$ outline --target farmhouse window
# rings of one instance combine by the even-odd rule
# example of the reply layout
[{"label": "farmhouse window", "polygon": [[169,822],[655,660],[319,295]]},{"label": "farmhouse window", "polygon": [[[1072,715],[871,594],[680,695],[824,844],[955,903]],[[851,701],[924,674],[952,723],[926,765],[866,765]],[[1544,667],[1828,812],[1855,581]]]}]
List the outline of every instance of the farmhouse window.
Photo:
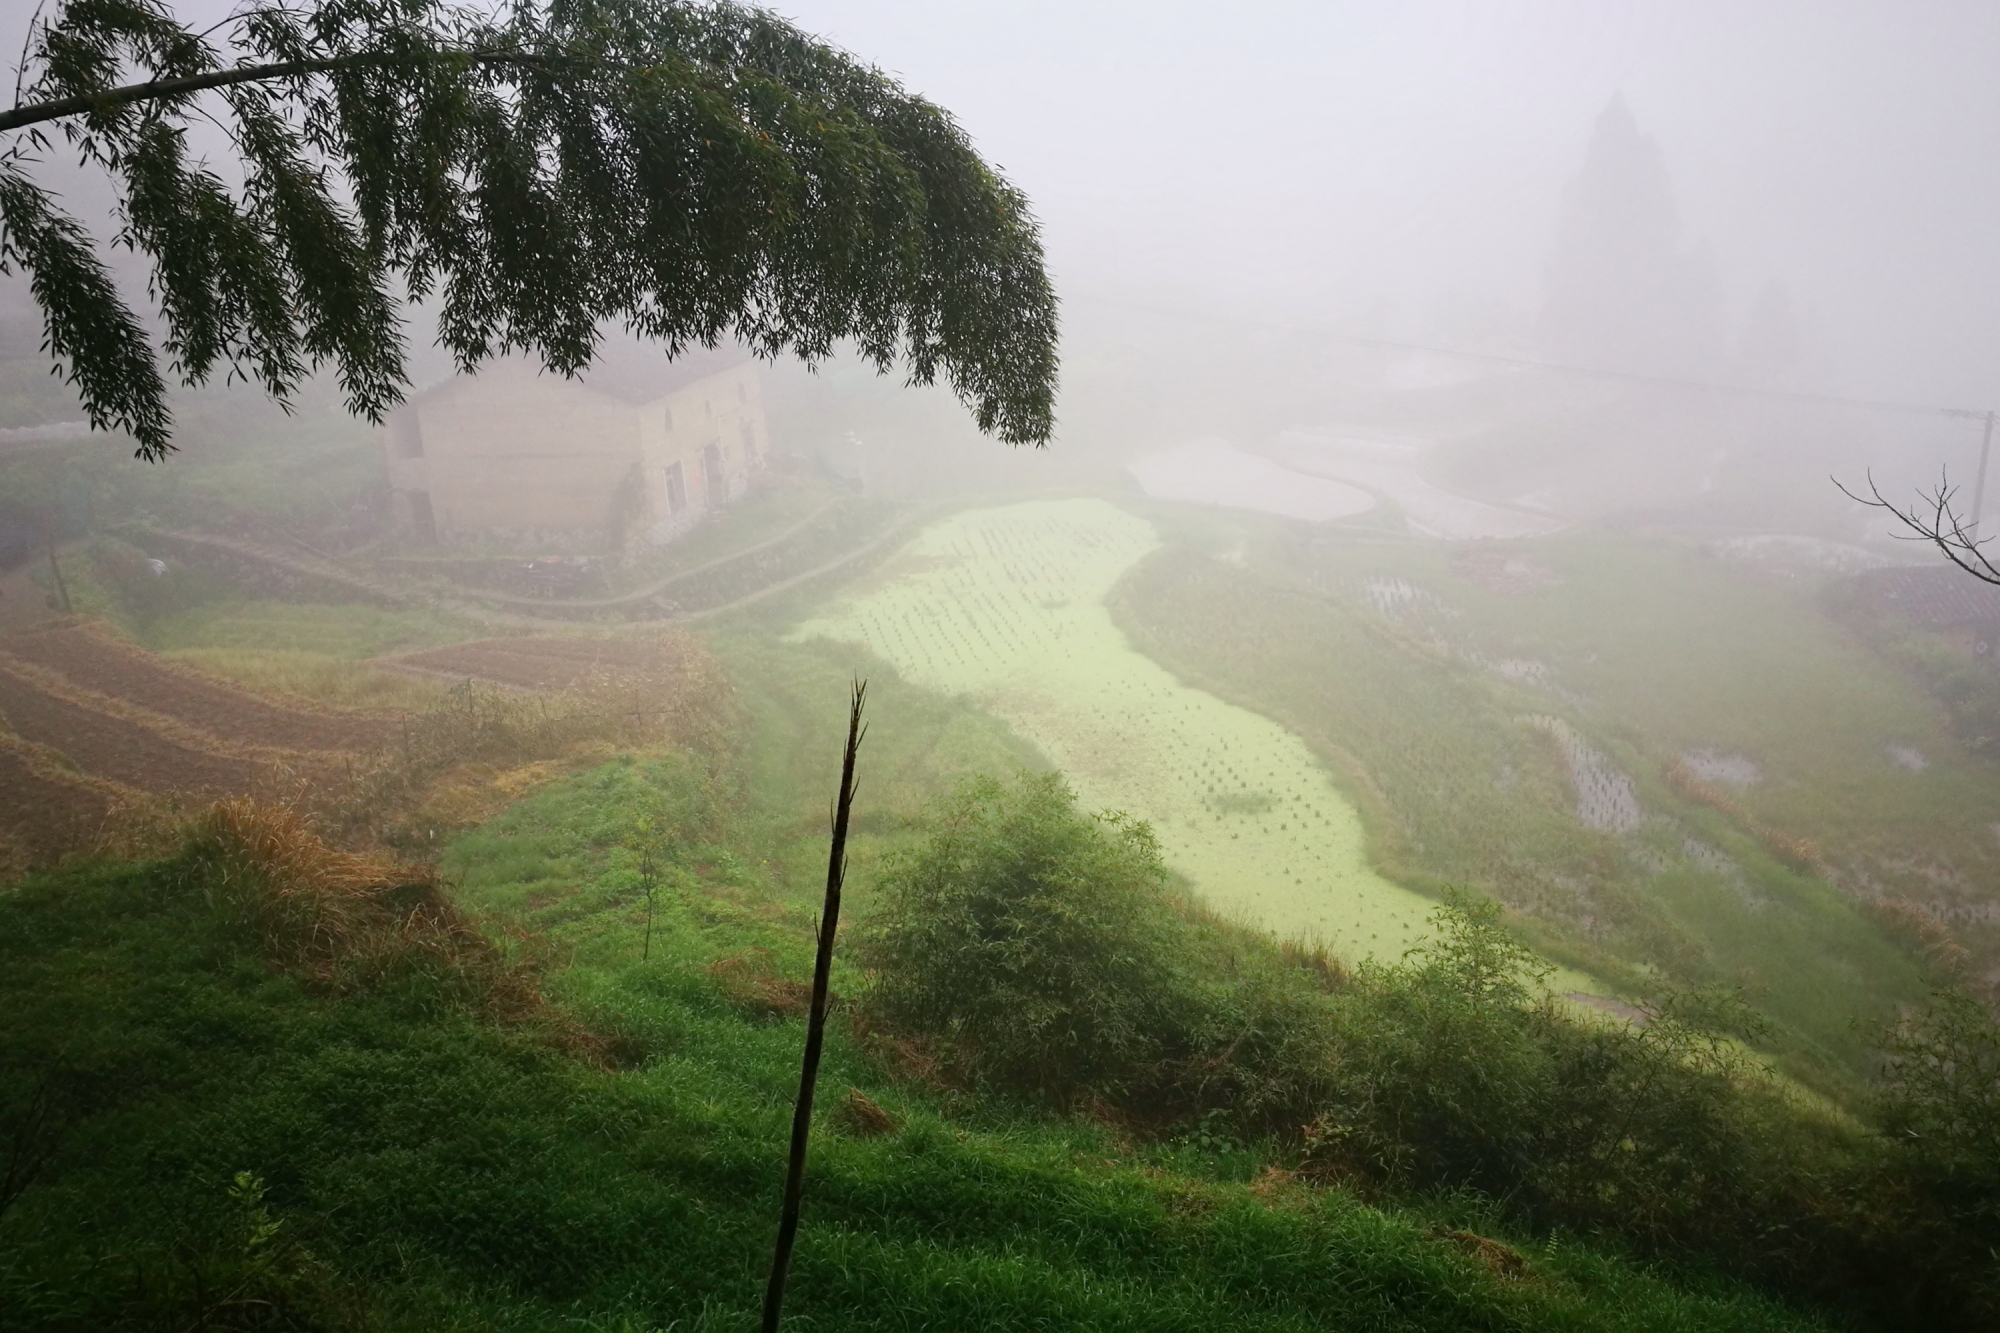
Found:
[{"label": "farmhouse window", "polygon": [[669,513],[680,513],[686,506],[687,500],[685,482],[682,463],[677,460],[665,468],[665,476]]}]

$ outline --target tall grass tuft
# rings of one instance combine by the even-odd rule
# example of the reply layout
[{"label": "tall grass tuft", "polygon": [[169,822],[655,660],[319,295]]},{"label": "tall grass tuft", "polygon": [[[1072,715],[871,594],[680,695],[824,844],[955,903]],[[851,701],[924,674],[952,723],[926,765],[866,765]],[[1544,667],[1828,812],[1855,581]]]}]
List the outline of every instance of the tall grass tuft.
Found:
[{"label": "tall grass tuft", "polygon": [[326,843],[297,808],[243,799],[219,802],[190,823],[174,874],[227,923],[253,936],[268,959],[315,982],[341,989],[358,988],[413,969],[447,981],[455,991],[496,1012],[521,1014],[539,1000],[526,967],[508,961],[449,897],[433,866],[404,867],[385,855],[342,851]]}]

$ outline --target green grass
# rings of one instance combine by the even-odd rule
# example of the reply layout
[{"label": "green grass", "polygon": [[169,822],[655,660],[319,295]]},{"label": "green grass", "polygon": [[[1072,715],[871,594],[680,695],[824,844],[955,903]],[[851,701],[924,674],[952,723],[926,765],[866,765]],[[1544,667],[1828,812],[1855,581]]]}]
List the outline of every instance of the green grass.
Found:
[{"label": "green grass", "polygon": [[866,894],[867,870],[883,853],[907,841],[929,802],[968,775],[1042,766],[1045,762],[1030,745],[992,716],[965,701],[947,698],[902,680],[884,662],[864,652],[825,642],[782,643],[748,633],[721,633],[711,638],[711,647],[733,681],[749,718],[743,753],[745,815],[755,829],[752,838],[779,869],[773,888],[816,903],[825,863],[828,810],[845,733],[847,688],[856,677],[869,680],[871,718],[864,775],[856,800],[850,846],[859,893]]},{"label": "green grass", "polygon": [[[532,796],[446,852],[463,899],[501,927],[547,933],[564,961],[545,980],[561,1008],[608,1037],[615,1071],[565,1055],[538,1026],[498,1026],[467,1011],[440,980],[418,971],[333,995],[280,972],[162,868],[95,864],[27,882],[0,896],[0,1084],[13,1129],[34,1087],[54,1088],[63,1133],[38,1180],[0,1216],[0,1304],[16,1328],[272,1327],[414,1329],[737,1329],[750,1327],[767,1254],[800,1027],[736,1009],[702,968],[717,956],[761,945],[796,976],[807,941],[756,858],[732,841],[728,795],[688,761],[638,759],[611,764]],[[1480,1203],[1456,1198],[1404,1209],[1371,1207],[1336,1189],[1248,1189],[1255,1152],[1133,1154],[1090,1123],[1029,1119],[992,1106],[950,1119],[926,1094],[885,1081],[835,1027],[822,1087],[860,1086],[903,1120],[888,1137],[816,1137],[790,1308],[798,1326],[826,1329],[1805,1329],[1823,1325],[1727,1283],[1652,1271],[1575,1240],[1511,1236]],[[640,963],[633,829],[666,820],[668,881],[649,963]],[[1499,1279],[1428,1229],[1440,1222],[1503,1237],[1527,1255],[1526,1281]]]},{"label": "green grass", "polygon": [[[1658,976],[1689,984],[1739,984],[1778,1024],[1788,1069],[1824,1088],[1846,1087],[1868,1058],[1854,1021],[1884,1017],[1926,990],[1926,977],[1834,886],[1782,864],[1749,823],[1679,797],[1663,779],[1665,765],[1692,747],[1747,755],[1766,774],[1739,801],[1764,826],[1816,842],[1851,888],[1892,847],[1911,860],[1944,857],[1992,836],[1971,824],[1996,779],[1957,754],[1935,705],[1859,649],[1798,590],[1767,584],[1670,545],[1609,538],[1556,539],[1527,548],[1552,577],[1543,587],[1498,594],[1452,571],[1446,549],[1412,544],[1326,544],[1312,552],[1252,529],[1244,564],[1213,559],[1197,541],[1179,541],[1136,570],[1114,594],[1115,610],[1137,644],[1179,673],[1288,724],[1331,766],[1364,810],[1387,872],[1416,885],[1463,883],[1501,898],[1541,925],[1544,949],[1641,992]],[[1646,822],[1626,833],[1590,829],[1578,820],[1568,767],[1534,717],[1561,717],[1631,780]],[[1900,737],[1936,760],[1923,774],[1897,769],[1884,749]],[[1487,663],[1542,663],[1539,679],[1508,678]],[[1985,864],[1983,850],[1960,864],[1968,875]]]},{"label": "green grass", "polygon": [[[1547,545],[1540,553],[1562,582],[1516,598],[1460,598],[1472,631],[1487,643],[1545,656],[1565,684],[1589,700],[1592,713],[1625,729],[1653,764],[1687,749],[1705,747],[1741,752],[1757,762],[1765,776],[1740,797],[1744,806],[1770,825],[1814,839],[1838,870],[1923,896],[1935,890],[1912,859],[1936,859],[1969,879],[1990,880],[2000,869],[2000,843],[1989,826],[2000,797],[2000,772],[1963,752],[1943,707],[1826,613],[1814,587],[1755,575],[1690,546],[1583,536]],[[1891,745],[1916,749],[1929,765],[1915,773],[1894,762]]]},{"label": "green grass", "polygon": [[365,660],[384,653],[414,650],[473,637],[477,631],[442,614],[380,608],[355,603],[331,604],[243,598],[225,593],[221,597],[162,615],[142,625],[124,627],[148,647],[195,668],[263,692],[288,695],[318,706],[420,711],[436,704],[444,684],[393,670]]},{"label": "green grass", "polygon": [[384,609],[356,603],[332,604],[237,598],[211,602],[163,617],[150,627],[145,644],[156,651],[223,650],[304,652],[328,658],[359,659],[390,652],[416,650],[477,636],[474,628],[429,612]]},{"label": "green grass", "polygon": [[261,693],[287,695],[316,706],[370,710],[419,711],[435,706],[449,687],[448,681],[419,677],[370,663],[327,654],[278,649],[185,648],[166,654],[174,660],[203,672],[232,680]]}]

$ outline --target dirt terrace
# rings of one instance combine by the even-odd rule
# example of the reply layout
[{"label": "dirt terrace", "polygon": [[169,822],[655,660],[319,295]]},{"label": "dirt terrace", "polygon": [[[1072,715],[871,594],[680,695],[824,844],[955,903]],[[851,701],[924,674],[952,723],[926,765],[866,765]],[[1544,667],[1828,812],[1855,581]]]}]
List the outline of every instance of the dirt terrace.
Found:
[{"label": "dirt terrace", "polygon": [[253,788],[263,776],[263,766],[249,760],[191,748],[128,718],[52,693],[30,678],[0,666],[0,716],[19,738],[62,752],[84,772],[148,793],[181,792],[210,797]]},{"label": "dirt terrace", "polygon": [[534,637],[477,640],[385,659],[388,664],[430,675],[471,678],[529,690],[573,688],[612,675],[628,675],[658,679],[675,677],[689,668],[696,654],[691,642],[674,637],[620,640],[573,637]]},{"label": "dirt terrace", "polygon": [[0,639],[0,666],[7,655],[56,673],[83,690],[125,702],[172,719],[233,744],[284,750],[364,752],[391,739],[397,724],[390,720],[320,712],[277,704],[238,688],[192,673],[131,645],[119,642],[84,626],[72,626]]},{"label": "dirt terrace", "polygon": [[268,699],[185,670],[85,624],[0,636],[0,871],[90,847],[121,809],[164,808],[231,795],[287,792],[332,773],[346,758],[377,750],[397,734],[397,720],[319,711]]},{"label": "dirt terrace", "polygon": [[0,745],[0,870],[13,871],[25,864],[52,860],[71,849],[88,845],[102,829],[118,800],[110,790],[82,779],[42,771],[22,752]]}]

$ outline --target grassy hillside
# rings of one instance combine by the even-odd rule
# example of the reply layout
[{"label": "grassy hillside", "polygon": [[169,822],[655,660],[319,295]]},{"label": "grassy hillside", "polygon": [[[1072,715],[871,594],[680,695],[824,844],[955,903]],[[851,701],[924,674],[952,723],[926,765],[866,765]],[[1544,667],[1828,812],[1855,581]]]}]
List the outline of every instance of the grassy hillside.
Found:
[{"label": "grassy hillside", "polygon": [[[29,880],[0,895],[0,1082],[13,1163],[0,1217],[0,1308],[21,1328],[734,1329],[750,1326],[766,1254],[799,1032],[795,998],[808,940],[780,882],[758,863],[718,776],[684,757],[624,758],[532,795],[446,853],[465,918],[423,883],[369,888],[366,862],[341,861],[338,874],[287,824],[211,826],[176,861],[87,865]],[[1051,1120],[890,1080],[837,1027],[823,1078],[830,1110],[817,1138],[791,1301],[798,1327],[862,1329],[1807,1329],[1824,1325],[1726,1283],[1650,1270],[1575,1239],[1514,1236],[1471,1197],[1385,1207],[1269,1172],[1277,1146],[1203,1137],[1147,1148],[1091,1121]],[[893,1129],[864,1135],[837,1111],[850,1086],[889,1112]],[[653,837],[656,911],[647,957],[639,850]]]},{"label": "grassy hillside", "polygon": [[[1650,1039],[1554,1006],[1461,1024],[1455,998],[1385,964],[1359,973],[1198,921],[1217,968],[1189,986],[1229,1016],[1239,980],[1282,982],[1315,1024],[1241,1025],[1179,1067],[1195,1090],[1160,1113],[1092,1088],[1061,1112],[941,1072],[937,1048],[860,1024],[871,981],[844,951],[794,1298],[800,1326],[827,1328],[1797,1329],[1847,1326],[1771,1295],[1811,1291],[1864,1306],[1898,1283],[1991,1306],[1989,1173],[1928,1181],[1864,1124],[1871,1019],[1921,997],[1940,973],[1857,904],[1976,889],[1993,867],[1984,811],[2000,786],[1959,744],[1941,707],[1821,612],[1811,593],[1667,543],[1585,536],[1486,557],[1402,543],[1312,545],[1280,526],[1161,512],[1165,545],[1088,608],[1121,656],[1291,738],[1300,771],[1359,810],[1372,866],[1409,889],[1493,894],[1539,947],[1642,1000],[1737,986],[1777,1024],[1759,1048],[1842,1109],[1772,1098],[1727,1041],[1710,1092],[1751,1085],[1776,1110],[1720,1116],[1761,1175],[1728,1218],[1624,1185],[1681,1176],[1724,1198],[1742,1181],[1638,1127],[1622,1138],[1604,1109],[1681,1104],[1622,1085],[1615,1056]],[[897,676],[895,652],[777,639],[768,606],[713,635],[741,732],[697,758],[600,728],[548,761],[461,764],[480,797],[398,844],[439,856],[438,873],[317,850],[280,817],[277,837],[230,843],[211,827],[169,861],[72,865],[0,891],[0,1324],[55,1328],[744,1328],[752,1322],[775,1209],[831,779],[851,673],[874,678],[849,919],[875,916],[886,873],[927,834],[926,804],[968,775],[1049,766],[1031,722],[1061,709],[989,710]],[[469,634],[441,615],[251,601],[235,593],[131,618],[150,644],[213,672],[315,701],[426,709],[436,691],[361,660]],[[1202,773],[1226,736],[1167,713],[1135,718],[1190,753],[1132,777],[1135,792],[1191,784],[1196,820],[1286,821],[1246,773]],[[1209,1067],[1274,1043],[1305,1059],[1326,1102],[1250,1124]],[[905,615],[912,640],[1081,618],[1021,578],[960,597],[962,617]],[[1758,1291],[1703,1270],[1691,1226],[1731,1268],[1773,1285]],[[1116,730],[1073,709],[1064,726]],[[1676,1093],[1673,1063],[1644,1067]]]},{"label": "grassy hillside", "polygon": [[[1739,985],[1780,1024],[1793,1071],[1829,1088],[1847,1082],[1866,1062],[1856,1025],[1924,995],[1933,978],[1863,909],[1870,899],[1925,892],[1941,877],[1977,881],[1994,862],[1983,814],[2000,798],[2000,779],[1953,741],[1943,709],[1822,614],[1810,593],[1670,544],[1578,536],[1512,552],[1516,572],[1493,574],[1444,548],[1399,544],[1301,544],[1255,531],[1226,546],[1198,529],[1136,570],[1114,595],[1114,608],[1136,644],[1188,679],[1277,718],[1306,738],[1367,812],[1379,863],[1407,884],[1466,884],[1499,897],[1542,925],[1546,948],[1642,992],[1652,981]],[[1737,786],[1690,771],[1706,762],[1749,778]],[[1921,771],[1898,763],[1894,746],[1922,754]]]}]

